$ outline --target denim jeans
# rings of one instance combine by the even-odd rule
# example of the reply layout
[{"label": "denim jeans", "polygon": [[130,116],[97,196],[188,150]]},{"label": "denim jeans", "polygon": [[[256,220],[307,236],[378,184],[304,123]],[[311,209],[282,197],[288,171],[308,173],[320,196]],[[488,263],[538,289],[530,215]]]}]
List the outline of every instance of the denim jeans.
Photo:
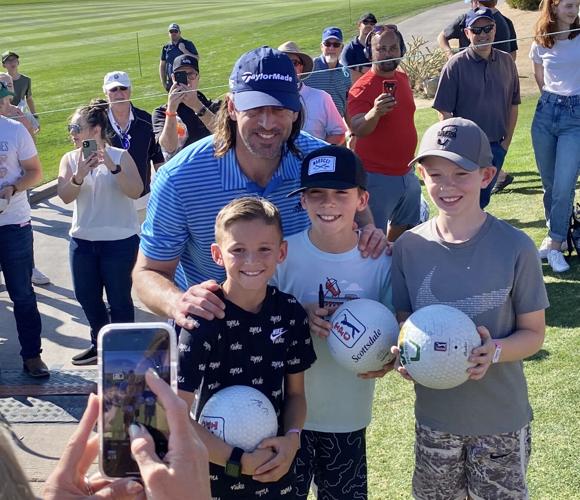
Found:
[{"label": "denim jeans", "polygon": [[496,183],[500,172],[503,166],[507,152],[500,144],[499,142],[491,142],[490,145],[493,156],[492,163],[496,168],[496,172],[493,179],[487,187],[481,190],[480,195],[480,207],[483,209],[489,204],[492,190]]},{"label": "denim jeans", "polygon": [[21,347],[20,354],[24,360],[36,357],[41,353],[41,319],[37,305],[36,296],[31,283],[33,260],[32,226],[28,223],[22,226],[18,224],[0,226],[0,262],[8,294],[14,305],[14,313],[19,340]]},{"label": "denim jeans", "polygon": [[[83,309],[90,327],[91,343],[96,346],[98,332],[104,326],[110,323],[134,322],[134,306],[131,296],[132,280],[131,275],[136,259],[139,243],[139,237],[135,235],[126,239],[111,241],[92,241],[75,238],[71,238],[70,245],[70,261],[75,295]],[[103,289],[105,290],[110,308],[110,318],[103,298]]]},{"label": "denim jeans", "polygon": [[549,228],[548,236],[556,241],[565,241],[573,203],[575,187],[580,169],[580,95],[566,97],[547,92],[543,92],[537,104],[531,130],[534,152],[544,191],[543,201],[546,220]]}]

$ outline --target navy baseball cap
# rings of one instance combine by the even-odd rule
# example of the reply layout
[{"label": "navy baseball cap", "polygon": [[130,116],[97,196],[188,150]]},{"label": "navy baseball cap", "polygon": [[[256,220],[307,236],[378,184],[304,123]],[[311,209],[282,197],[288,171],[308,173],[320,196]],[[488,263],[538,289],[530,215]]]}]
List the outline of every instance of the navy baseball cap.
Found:
[{"label": "navy baseball cap", "polygon": [[286,108],[296,112],[301,111],[301,103],[299,93],[297,76],[292,62],[286,54],[267,46],[263,46],[243,54],[234,65],[229,81],[229,86],[233,96],[233,101],[237,110],[244,111],[265,106],[274,106]]},{"label": "navy baseball cap", "polygon": [[475,21],[482,18],[486,18],[494,22],[495,22],[492,10],[488,8],[483,8],[479,8],[468,11],[466,18],[465,24],[467,28],[471,27]]},{"label": "navy baseball cap", "polygon": [[336,39],[340,41],[341,43],[343,40],[343,35],[341,30],[337,27],[328,27],[323,30],[322,37],[322,42],[323,42],[330,39]]},{"label": "navy baseball cap", "polygon": [[176,30],[176,31],[180,32],[180,28],[178,24],[176,23],[171,23],[168,28],[168,31]]},{"label": "navy baseball cap", "polygon": [[455,117],[438,122],[430,127],[425,133],[421,141],[418,154],[410,163],[410,167],[427,157],[432,156],[440,157],[450,160],[465,170],[474,171],[483,167],[492,166],[493,157],[489,141],[486,135],[480,127],[472,121],[464,118]]},{"label": "navy baseball cap", "polygon": [[199,73],[199,67],[198,62],[196,58],[188,54],[185,54],[178,56],[174,59],[172,71],[174,73],[178,71],[183,67],[187,66],[192,68]]},{"label": "navy baseball cap", "polygon": [[291,196],[312,188],[341,189],[348,189],[359,187],[366,190],[367,182],[367,174],[358,156],[351,150],[342,146],[328,145],[313,151],[304,158],[301,168],[301,187],[291,192],[286,196]]}]

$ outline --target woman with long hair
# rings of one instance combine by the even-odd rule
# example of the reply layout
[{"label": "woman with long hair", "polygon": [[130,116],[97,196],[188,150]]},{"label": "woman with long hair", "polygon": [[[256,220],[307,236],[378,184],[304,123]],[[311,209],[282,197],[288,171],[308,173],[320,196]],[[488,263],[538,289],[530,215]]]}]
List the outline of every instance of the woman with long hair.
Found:
[{"label": "woman with long hair", "polygon": [[579,16],[580,0],[543,0],[540,6],[540,15],[535,28],[535,38],[530,51],[536,81],[541,92],[531,130],[536,161],[544,191],[543,203],[549,231],[539,250],[540,257],[547,260],[554,272],[565,272],[570,268],[562,253],[562,245],[566,238],[573,203],[575,188],[580,168],[580,29]]},{"label": "woman with long hair", "polygon": [[[131,293],[132,284],[131,273],[136,259],[139,243],[139,223],[133,200],[139,197],[143,189],[143,183],[133,160],[127,151],[110,146],[106,132],[108,119],[105,101],[94,101],[89,106],[81,107],[74,114],[67,129],[76,149],[65,154],[60,161],[58,184],[58,195],[66,204],[74,202],[73,217],[70,233],[70,261],[75,295],[82,307],[90,326],[91,346],[73,358],[72,363],[76,365],[96,364],[97,360],[97,334],[102,327],[111,322],[134,322],[134,309]],[[85,158],[83,154],[83,144],[85,140],[88,147],[93,140],[97,150]],[[106,292],[110,312],[103,301],[103,288]]]}]

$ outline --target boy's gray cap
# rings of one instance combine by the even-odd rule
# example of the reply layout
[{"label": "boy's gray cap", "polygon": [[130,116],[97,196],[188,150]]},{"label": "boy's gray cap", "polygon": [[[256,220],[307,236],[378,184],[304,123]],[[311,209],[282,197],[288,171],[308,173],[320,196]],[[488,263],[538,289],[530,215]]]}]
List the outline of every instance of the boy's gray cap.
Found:
[{"label": "boy's gray cap", "polygon": [[418,155],[409,163],[409,167],[429,156],[435,156],[445,158],[455,163],[462,168],[469,171],[474,171],[482,167],[492,166],[493,157],[489,141],[486,135],[477,124],[470,120],[454,117],[439,122],[431,126],[424,134],[420,144]]}]

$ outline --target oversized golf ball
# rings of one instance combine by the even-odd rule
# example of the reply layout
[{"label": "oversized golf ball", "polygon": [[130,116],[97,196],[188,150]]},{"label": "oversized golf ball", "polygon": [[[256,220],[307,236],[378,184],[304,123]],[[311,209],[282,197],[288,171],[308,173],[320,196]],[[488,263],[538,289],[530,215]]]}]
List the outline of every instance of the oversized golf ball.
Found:
[{"label": "oversized golf ball", "polygon": [[398,341],[401,363],[416,382],[424,386],[435,389],[449,389],[460,385],[469,379],[467,369],[475,364],[468,362],[472,349],[481,345],[481,339],[473,322],[467,315],[455,308],[449,306],[437,304],[424,307],[416,311],[406,320],[401,329]]},{"label": "oversized golf ball", "polygon": [[399,330],[397,321],[391,311],[381,303],[368,299],[355,299],[342,304],[335,312],[331,319],[332,326],[328,341],[329,350],[336,361],[345,368],[356,373],[379,370],[394,359],[390,351],[391,347],[396,345]]},{"label": "oversized golf ball", "polygon": [[233,447],[239,447],[247,451],[253,451],[263,439],[276,436],[278,428],[278,422],[275,410],[269,399],[261,392],[253,387],[238,385],[225,388],[212,395],[204,406],[197,422],[215,435]]}]

